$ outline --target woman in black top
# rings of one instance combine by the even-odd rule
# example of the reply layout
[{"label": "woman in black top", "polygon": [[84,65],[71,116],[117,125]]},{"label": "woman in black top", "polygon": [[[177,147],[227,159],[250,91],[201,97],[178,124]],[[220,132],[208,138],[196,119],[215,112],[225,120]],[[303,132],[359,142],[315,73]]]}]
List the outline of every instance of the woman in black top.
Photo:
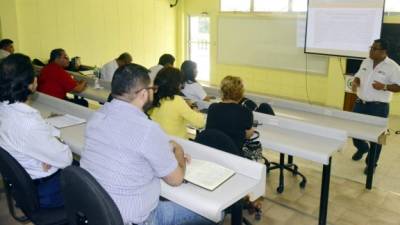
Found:
[{"label": "woman in black top", "polygon": [[239,104],[239,103],[243,97],[244,91],[244,87],[242,81],[239,77],[227,76],[221,82],[221,86],[222,102],[213,104],[209,106],[206,125],[206,129],[216,129],[221,131],[231,137],[240,150],[242,149],[245,139],[249,139],[253,135],[254,131],[252,127],[253,123],[253,115],[251,111]]}]

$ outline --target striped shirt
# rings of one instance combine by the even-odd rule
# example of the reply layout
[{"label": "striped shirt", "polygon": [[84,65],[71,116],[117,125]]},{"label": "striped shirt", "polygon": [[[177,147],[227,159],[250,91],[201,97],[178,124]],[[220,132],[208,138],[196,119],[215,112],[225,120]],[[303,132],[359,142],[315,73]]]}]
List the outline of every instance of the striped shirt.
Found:
[{"label": "striped shirt", "polygon": [[[8,104],[8,102],[0,102],[0,146],[16,159],[27,172],[32,179],[37,179],[50,176],[59,170],[70,165],[72,161],[72,153],[69,147],[59,141],[56,137],[60,137],[60,131],[47,124],[38,111],[25,103],[19,103]],[[43,168],[43,163],[47,164],[51,166],[48,170]]]},{"label": "striped shirt", "polygon": [[87,124],[85,150],[82,155],[81,162],[81,166],[90,172],[102,186],[110,195],[118,207],[126,224],[133,223],[137,224],[145,221],[153,209],[157,206],[161,189],[160,178],[167,176],[176,169],[178,165],[170,146],[168,137],[157,124],[147,118],[147,116],[138,108],[128,103],[115,99],[105,104],[99,111],[95,112]]}]

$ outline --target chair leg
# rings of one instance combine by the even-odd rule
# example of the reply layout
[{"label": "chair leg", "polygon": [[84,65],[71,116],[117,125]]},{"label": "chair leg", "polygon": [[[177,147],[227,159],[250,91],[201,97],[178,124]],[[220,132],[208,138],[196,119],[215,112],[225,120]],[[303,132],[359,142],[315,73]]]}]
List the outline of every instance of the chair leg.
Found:
[{"label": "chair leg", "polygon": [[281,153],[280,154],[280,159],[279,163],[271,162],[269,162],[269,164],[274,166],[269,166],[269,167],[267,171],[268,174],[271,170],[278,169],[279,169],[279,185],[277,188],[277,192],[281,194],[284,190],[284,170],[290,171],[293,175],[294,176],[299,176],[303,179],[302,180],[299,184],[300,188],[305,188],[307,181],[306,177],[301,173],[298,171],[298,167],[297,165],[293,163],[293,156],[289,155],[288,158],[288,162],[289,163],[285,164],[285,154]]},{"label": "chair leg", "polygon": [[14,203],[13,199],[11,195],[11,188],[7,185],[9,184],[4,183],[5,192],[6,196],[7,203],[9,210],[10,213],[13,218],[19,222],[23,223],[29,221],[29,218],[25,216],[17,216],[15,210]]}]

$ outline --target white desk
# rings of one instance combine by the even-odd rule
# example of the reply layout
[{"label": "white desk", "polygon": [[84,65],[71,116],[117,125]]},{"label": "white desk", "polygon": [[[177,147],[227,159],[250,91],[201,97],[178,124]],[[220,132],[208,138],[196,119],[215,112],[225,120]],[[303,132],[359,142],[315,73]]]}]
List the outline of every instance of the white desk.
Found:
[{"label": "white desk", "polygon": [[[262,103],[265,102],[271,105],[277,117],[288,118],[323,126],[334,128],[346,131],[349,137],[384,144],[385,142],[386,132],[388,123],[388,119],[379,117],[365,115],[357,113],[349,112],[344,111],[327,107],[312,105],[305,103],[278,98],[255,94],[246,94],[246,97],[258,103]],[[368,166],[368,170],[366,182],[366,189],[372,189],[373,173],[373,166]],[[207,93],[211,95],[214,95],[218,93],[218,89],[214,87],[204,87]],[[370,155],[368,165],[373,165],[373,160],[375,157],[375,151],[372,151]]]},{"label": "white desk", "polygon": [[[166,198],[179,204],[207,218],[216,222],[221,221],[223,210],[249,193],[252,200],[264,195],[265,191],[266,177],[266,170],[265,165],[261,164],[236,156],[196,143],[178,138],[172,137],[194,158],[205,159],[222,165],[237,172],[233,177],[224,183],[213,192],[208,191],[191,184],[183,184],[178,187],[172,187],[162,182],[162,188],[161,195]],[[32,105],[41,112],[44,117],[48,116],[51,112],[64,113],[68,113],[85,119],[89,118],[93,111],[89,109],[55,98],[42,94],[38,94]],[[81,154],[84,148],[84,134],[85,124],[84,124],[61,129],[61,137],[71,148],[74,153]]]}]

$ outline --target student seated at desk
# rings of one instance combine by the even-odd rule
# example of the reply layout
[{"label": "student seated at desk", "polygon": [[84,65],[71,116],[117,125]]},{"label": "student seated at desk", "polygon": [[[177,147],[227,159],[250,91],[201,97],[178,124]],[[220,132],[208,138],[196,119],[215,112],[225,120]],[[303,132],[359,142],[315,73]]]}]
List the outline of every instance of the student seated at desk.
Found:
[{"label": "student seated at desk", "polygon": [[126,53],[122,53],[118,58],[112,60],[104,65],[103,66],[101,69],[101,78],[102,80],[111,82],[114,74],[116,70],[120,67],[128,64],[132,62],[132,57],[129,53],[125,52]]},{"label": "student seated at desk", "polygon": [[179,69],[171,67],[164,67],[157,75],[154,81],[154,85],[158,88],[154,96],[153,107],[148,111],[151,119],[160,124],[160,125],[166,133],[179,137],[187,138],[187,126],[188,124],[196,128],[202,128],[205,124],[205,116],[201,113],[191,109],[182,96],[179,96],[182,84],[182,74]]},{"label": "student seated at desk", "polygon": [[40,208],[54,208],[64,206],[64,201],[60,189],[60,170],[70,165],[72,161],[72,154],[70,148],[59,140],[60,131],[48,125],[37,110],[28,105],[29,97],[36,90],[37,82],[32,65],[28,56],[17,53],[6,58],[0,64],[0,146],[19,162],[20,165],[25,169],[32,179],[37,188]]},{"label": "student seated at desk", "polygon": [[83,99],[70,99],[65,95],[69,92],[74,92],[79,93],[85,90],[87,82],[83,80],[77,82],[71,75],[66,72],[65,68],[67,68],[69,64],[69,59],[64,49],[55,49],[51,51],[50,56],[49,64],[42,68],[40,75],[38,79],[38,91],[42,92],[48,95],[76,103],[83,106],[88,106],[88,102]]},{"label": "student seated at desk", "polygon": [[81,166],[91,173],[102,186],[107,191],[118,207],[125,224],[136,224],[189,225],[212,224],[210,221],[170,201],[159,201],[161,189],[161,179],[170,185],[177,186],[181,184],[185,173],[186,163],[184,152],[181,146],[171,140],[162,130],[159,125],[149,119],[144,112],[147,106],[151,104],[154,88],[150,86],[150,79],[147,69],[142,66],[134,64],[130,64],[118,68],[114,75],[111,86],[111,91],[114,98],[111,102],[107,102],[100,110],[96,111],[87,123],[86,132],[85,150],[82,155]]},{"label": "student seated at desk", "polygon": [[170,54],[162,54],[164,55],[160,56],[158,64],[150,68],[150,72],[149,76],[150,76],[152,82],[153,82],[155,78],[159,71],[165,67],[174,67],[175,57]]},{"label": "student seated at desk", "polygon": [[188,60],[187,60],[183,62],[181,66],[181,70],[184,76],[184,87],[182,90],[182,92],[185,96],[186,97],[195,102],[200,101],[208,101],[213,98],[211,97],[213,96],[208,96],[202,86],[196,81],[196,77],[198,72],[197,68],[197,64],[195,62]]},{"label": "student seated at desk", "polygon": [[238,149],[242,149],[245,139],[249,139],[254,133],[253,124],[253,113],[245,107],[239,104],[239,103],[243,97],[244,91],[244,87],[242,81],[239,77],[227,76],[222,80],[220,85],[222,96],[222,102],[211,104],[208,110],[206,129],[214,129],[219,130],[231,137],[236,144]]}]

